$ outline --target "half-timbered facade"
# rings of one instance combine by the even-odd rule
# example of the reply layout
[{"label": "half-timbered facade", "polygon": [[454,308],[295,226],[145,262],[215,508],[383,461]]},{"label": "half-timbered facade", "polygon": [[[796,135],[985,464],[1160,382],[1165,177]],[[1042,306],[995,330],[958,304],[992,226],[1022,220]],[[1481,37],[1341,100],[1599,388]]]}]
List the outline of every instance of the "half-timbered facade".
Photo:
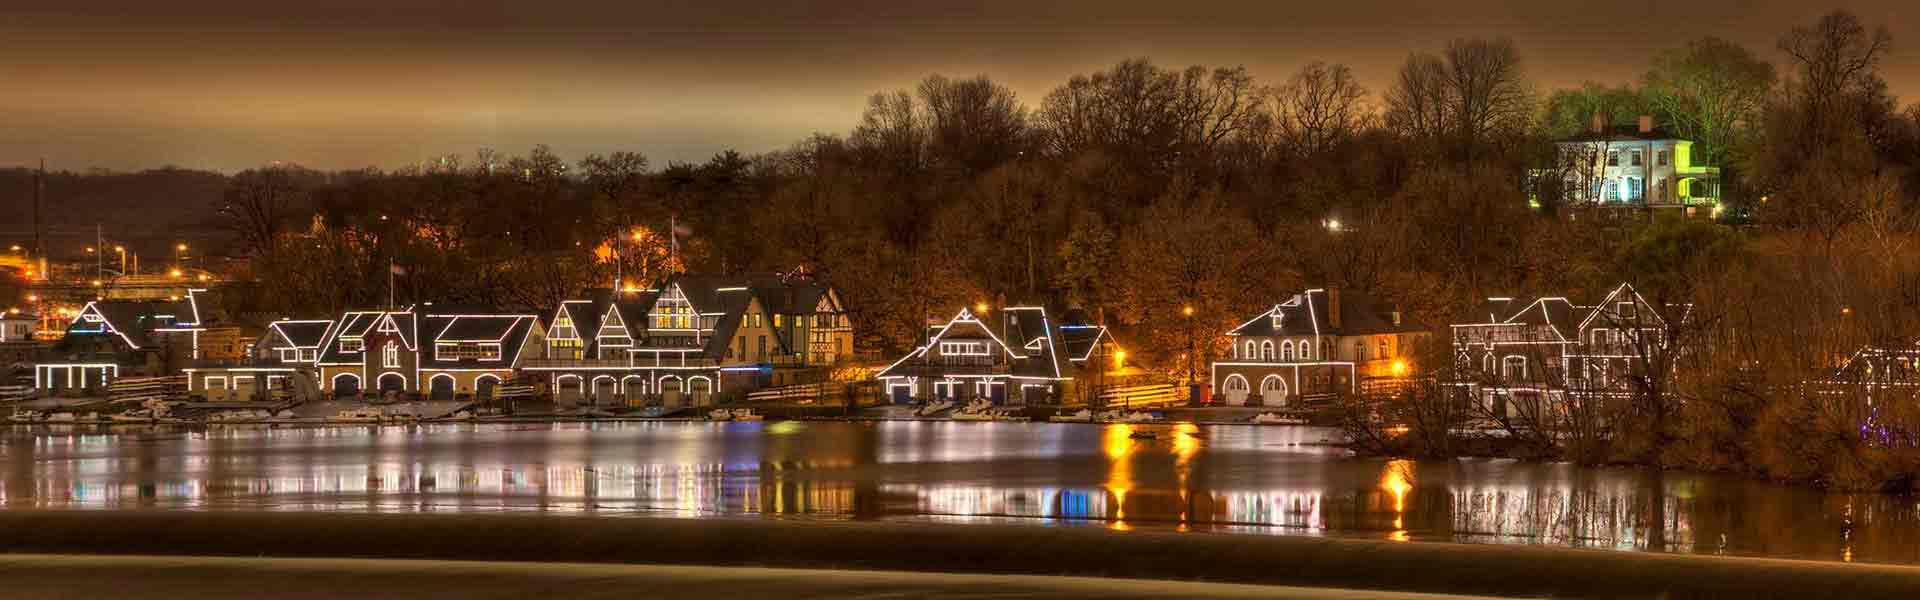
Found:
[{"label": "half-timbered facade", "polygon": [[592,290],[587,298],[564,302],[546,317],[541,356],[529,361],[525,369],[540,376],[561,403],[685,406],[710,404],[718,395],[733,395],[767,386],[803,382],[823,376],[826,369],[851,355],[852,330],[835,290],[810,281],[769,275],[743,276],[676,275],[653,289]]},{"label": "half-timbered facade", "polygon": [[1226,333],[1231,346],[1225,359],[1212,363],[1210,376],[1216,401],[1223,404],[1288,407],[1331,398],[1340,394],[1361,392],[1365,386],[1397,382],[1413,370],[1414,347],[1430,334],[1407,322],[1399,311],[1384,307],[1365,294],[1335,289],[1310,289],[1290,297]]},{"label": "half-timbered facade", "polygon": [[1579,304],[1562,297],[1493,297],[1476,309],[1470,320],[1452,325],[1452,344],[1458,383],[1473,402],[1494,416],[1539,415],[1547,408],[1571,400],[1626,394],[1629,378],[1647,374],[1648,362],[1670,351],[1668,339],[1672,319],[1687,319],[1691,305],[1654,306],[1628,284],[1621,284],[1596,303]]}]

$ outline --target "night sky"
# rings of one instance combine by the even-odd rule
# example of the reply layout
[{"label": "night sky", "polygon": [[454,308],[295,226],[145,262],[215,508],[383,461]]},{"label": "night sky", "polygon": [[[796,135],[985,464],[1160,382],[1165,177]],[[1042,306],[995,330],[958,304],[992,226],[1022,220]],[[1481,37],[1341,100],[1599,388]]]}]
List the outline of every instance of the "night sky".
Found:
[{"label": "night sky", "polygon": [[811,2],[513,0],[324,0],[282,3],[253,0],[92,0],[80,2],[13,0],[0,19],[0,167],[27,164],[44,155],[52,168],[140,169],[168,164],[231,171],[279,159],[319,168],[392,167],[485,145],[516,154],[543,142],[571,160],[589,152],[638,149],[656,160],[699,160],[728,147],[753,152],[781,148],[813,132],[845,133],[855,122],[869,93],[909,86],[926,74],[988,75],[1013,87],[1030,107],[1065,78],[1140,55],[1166,66],[1243,64],[1264,82],[1280,82],[1305,60],[1349,63],[1377,95],[1409,52],[1436,50],[1452,37],[1505,35],[1515,40],[1541,90],[1588,80],[1621,84],[1638,78],[1652,53],[1700,35],[1724,36],[1779,62],[1774,43],[1787,29],[1840,6],[1893,31],[1896,48],[1882,72],[1905,103],[1920,92],[1920,1],[1662,1],[1459,0],[1420,3],[1377,0],[1280,1],[978,0]]}]

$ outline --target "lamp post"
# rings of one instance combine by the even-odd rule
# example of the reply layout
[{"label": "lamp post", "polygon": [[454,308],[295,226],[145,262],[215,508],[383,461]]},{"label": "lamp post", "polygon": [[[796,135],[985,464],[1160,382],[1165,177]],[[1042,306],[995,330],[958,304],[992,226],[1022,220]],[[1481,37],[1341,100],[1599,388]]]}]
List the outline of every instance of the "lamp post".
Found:
[{"label": "lamp post", "polygon": [[1186,321],[1188,347],[1187,358],[1187,369],[1189,400],[1189,405],[1197,405],[1200,399],[1196,397],[1195,376],[1196,348],[1193,317],[1195,311],[1191,305],[1186,305],[1181,309]]}]

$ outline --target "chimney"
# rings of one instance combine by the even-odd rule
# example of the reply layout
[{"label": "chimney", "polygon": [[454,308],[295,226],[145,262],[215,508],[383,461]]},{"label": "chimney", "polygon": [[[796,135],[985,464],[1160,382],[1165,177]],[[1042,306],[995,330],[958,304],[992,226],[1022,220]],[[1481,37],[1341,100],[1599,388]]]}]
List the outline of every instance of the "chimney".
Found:
[{"label": "chimney", "polygon": [[1597,134],[1601,134],[1605,132],[1606,126],[1606,121],[1605,116],[1601,113],[1597,112],[1592,115],[1592,119],[1590,128],[1592,133]]},{"label": "chimney", "polygon": [[1328,321],[1331,328],[1338,330],[1341,326],[1342,319],[1340,291],[1338,287],[1329,287],[1326,292],[1328,305]]},{"label": "chimney", "polygon": [[1643,134],[1650,133],[1653,131],[1653,118],[1649,115],[1640,115],[1638,118],[1638,131]]}]

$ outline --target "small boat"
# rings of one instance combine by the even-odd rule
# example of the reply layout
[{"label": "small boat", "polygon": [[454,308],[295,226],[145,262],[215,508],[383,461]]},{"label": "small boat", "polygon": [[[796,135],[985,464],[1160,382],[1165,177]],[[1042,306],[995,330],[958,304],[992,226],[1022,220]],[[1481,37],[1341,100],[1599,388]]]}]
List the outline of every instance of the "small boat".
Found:
[{"label": "small boat", "polygon": [[734,412],[728,409],[720,408],[710,410],[707,416],[708,420],[713,421],[730,421],[735,419]]},{"label": "small boat", "polygon": [[13,412],[11,416],[11,420],[17,422],[36,422],[45,420],[49,416],[40,411],[20,409]]},{"label": "small boat", "polygon": [[253,422],[269,420],[273,415],[270,411],[254,409],[246,409],[211,413],[206,420],[210,422]]},{"label": "small boat", "polygon": [[157,420],[153,411],[149,409],[134,409],[125,412],[108,416],[110,420],[117,423],[153,423]]},{"label": "small boat", "polygon": [[751,408],[740,408],[732,410],[732,420],[737,421],[760,421],[764,419],[763,415],[755,414]]},{"label": "small boat", "polygon": [[1073,413],[1067,414],[1057,414],[1048,418],[1049,422],[1070,423],[1091,423],[1094,419],[1094,414],[1089,409],[1082,409]]},{"label": "small boat", "polygon": [[980,410],[972,411],[962,410],[952,414],[949,418],[954,421],[990,421],[995,420],[993,415],[990,411]]},{"label": "small boat", "polygon": [[950,401],[941,400],[929,403],[917,409],[912,413],[916,416],[930,416],[953,407],[954,403]]},{"label": "small boat", "polygon": [[1286,416],[1272,412],[1263,412],[1251,418],[1250,422],[1254,424],[1271,425],[1303,425],[1307,424],[1307,420],[1302,418]]},{"label": "small boat", "polygon": [[330,420],[331,422],[346,423],[378,423],[386,419],[387,415],[384,409],[373,407],[362,408],[338,411]]},{"label": "small boat", "polygon": [[1139,411],[1115,411],[1106,411],[1096,416],[1097,421],[1104,423],[1143,423],[1158,422],[1159,418],[1150,413]]},{"label": "small boat", "polygon": [[1157,435],[1154,432],[1141,430],[1139,431],[1134,431],[1129,434],[1129,439],[1144,440],[1152,440],[1157,439]]}]

